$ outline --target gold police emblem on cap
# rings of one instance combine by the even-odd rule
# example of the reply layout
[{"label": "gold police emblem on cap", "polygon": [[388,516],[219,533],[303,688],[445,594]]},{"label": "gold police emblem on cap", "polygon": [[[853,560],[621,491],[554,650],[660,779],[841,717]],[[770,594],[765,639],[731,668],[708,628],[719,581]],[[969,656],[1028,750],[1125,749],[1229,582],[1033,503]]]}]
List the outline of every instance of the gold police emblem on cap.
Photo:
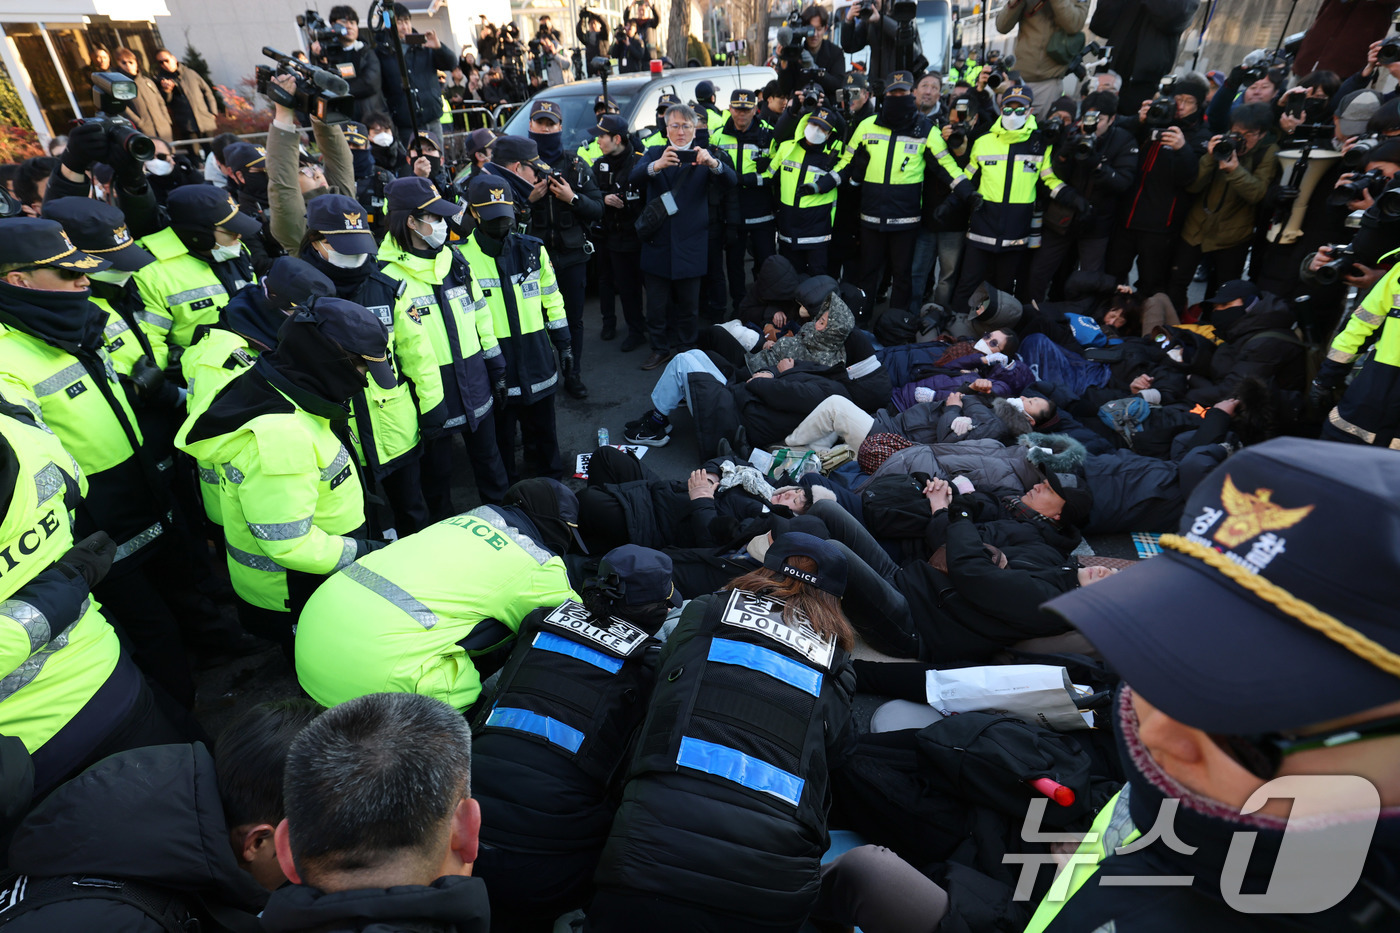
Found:
[{"label": "gold police emblem on cap", "polygon": [[82,269],[92,268],[101,264],[102,260],[89,256],[79,260],[75,260],[66,264],[70,267]]},{"label": "gold police emblem on cap", "polygon": [[542,101],[544,102],[540,102],[538,109],[545,112],[553,112],[553,103],[546,101]]},{"label": "gold police emblem on cap", "polygon": [[1221,503],[1228,517],[1212,537],[1223,546],[1232,549],[1264,532],[1284,530],[1295,525],[1313,511],[1314,505],[1287,508],[1270,502],[1273,490],[1259,487],[1252,495],[1239,490],[1227,473],[1221,491]]},{"label": "gold police emblem on cap", "polygon": [[815,119],[823,121],[829,121],[830,117],[829,112],[825,110],[820,110],[816,115]]},{"label": "gold police emblem on cap", "polygon": [[853,74],[847,74],[846,84],[854,84],[856,76]]},{"label": "gold police emblem on cap", "polygon": [[343,217],[345,221],[347,229],[356,229],[360,224],[362,214],[353,212],[349,213],[343,213]]},{"label": "gold police emblem on cap", "polygon": [[112,230],[114,242],[119,245],[126,242],[130,239],[127,228],[124,224]]},{"label": "gold police emblem on cap", "polygon": [[236,211],[238,209],[236,203],[232,197],[228,195],[227,200],[227,206]]},{"label": "gold police emblem on cap", "polygon": [[489,191],[490,197],[492,202],[505,202],[505,189],[490,189]]}]

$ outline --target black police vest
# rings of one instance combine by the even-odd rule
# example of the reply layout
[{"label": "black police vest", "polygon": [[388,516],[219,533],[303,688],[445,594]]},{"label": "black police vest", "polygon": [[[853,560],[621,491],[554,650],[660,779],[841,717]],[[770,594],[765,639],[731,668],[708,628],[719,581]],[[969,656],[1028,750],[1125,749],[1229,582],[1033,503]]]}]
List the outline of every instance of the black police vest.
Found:
[{"label": "black police vest", "polygon": [[674,651],[659,670],[652,702],[630,777],[652,772],[672,772],[713,781],[738,790],[763,808],[788,815],[804,825],[824,829],[827,800],[826,734],[822,698],[829,676],[844,662],[845,654],[832,639],[821,636],[804,623],[791,624],[783,620],[783,603],[739,590],[714,598],[695,636]]}]

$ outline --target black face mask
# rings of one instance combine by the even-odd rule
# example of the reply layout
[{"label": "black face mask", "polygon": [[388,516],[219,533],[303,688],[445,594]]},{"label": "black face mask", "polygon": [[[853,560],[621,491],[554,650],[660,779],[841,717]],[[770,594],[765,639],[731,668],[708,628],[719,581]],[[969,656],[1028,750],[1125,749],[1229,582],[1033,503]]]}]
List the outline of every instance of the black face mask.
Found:
[{"label": "black face mask", "polygon": [[245,181],[240,185],[240,190],[246,193],[259,202],[266,203],[268,199],[268,176],[262,172],[253,172],[244,174]]},{"label": "black face mask", "polygon": [[564,153],[562,143],[562,133],[541,133],[530,131],[529,136],[536,143],[540,158],[552,165],[556,165],[562,160]]},{"label": "black face mask", "polygon": [[912,120],[916,111],[916,104],[913,97],[909,95],[900,96],[886,96],[881,108],[881,117],[878,122],[882,125],[891,126],[902,126]]},{"label": "black face mask", "polygon": [[503,240],[512,231],[514,224],[514,219],[510,217],[494,217],[479,222],[478,229],[487,236],[495,240]]},{"label": "black face mask", "polygon": [[373,155],[371,151],[367,149],[352,150],[352,159],[354,175],[358,179],[367,178],[373,174],[375,167]]}]

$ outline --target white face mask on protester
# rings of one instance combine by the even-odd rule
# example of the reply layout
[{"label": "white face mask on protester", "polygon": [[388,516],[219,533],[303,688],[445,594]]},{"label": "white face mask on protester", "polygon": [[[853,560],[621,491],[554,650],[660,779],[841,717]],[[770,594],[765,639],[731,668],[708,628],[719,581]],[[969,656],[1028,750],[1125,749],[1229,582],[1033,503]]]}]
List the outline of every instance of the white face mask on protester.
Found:
[{"label": "white face mask on protester", "polygon": [[212,259],[217,262],[227,261],[236,258],[242,254],[242,249],[241,242],[237,242],[230,246],[214,245],[210,252]]},{"label": "white face mask on protester", "polygon": [[1009,397],[1005,399],[1008,403],[1019,411],[1025,413],[1024,402],[1021,397]]},{"label": "white face mask on protester", "polygon": [[370,137],[370,141],[374,144],[381,147],[387,147],[393,143],[394,139],[393,134],[386,131],[374,134]]},{"label": "white face mask on protester", "polygon": [[[439,218],[430,226],[430,232],[425,234],[420,229],[419,234],[430,249],[438,249],[446,240],[448,231],[446,219]],[[421,224],[422,220],[417,222]]]},{"label": "white face mask on protester", "polygon": [[980,354],[986,355],[991,353],[992,349],[984,338],[975,343],[974,348]]},{"label": "white face mask on protester", "polygon": [[328,263],[339,268],[349,269],[360,268],[368,258],[368,254],[363,253],[355,254],[345,254],[336,250],[327,243],[324,257]]},{"label": "white face mask on protester", "polygon": [[826,144],[830,134],[820,128],[809,123],[805,129],[805,137],[808,142],[815,146],[820,146]]},{"label": "white face mask on protester", "polygon": [[1021,129],[1026,124],[1027,118],[1026,113],[1016,114],[1007,113],[1002,115],[1001,120],[1003,127],[1013,131]]},{"label": "white face mask on protester", "polygon": [[157,176],[169,176],[173,171],[173,162],[160,159],[151,159],[145,163],[145,169],[149,174]]}]

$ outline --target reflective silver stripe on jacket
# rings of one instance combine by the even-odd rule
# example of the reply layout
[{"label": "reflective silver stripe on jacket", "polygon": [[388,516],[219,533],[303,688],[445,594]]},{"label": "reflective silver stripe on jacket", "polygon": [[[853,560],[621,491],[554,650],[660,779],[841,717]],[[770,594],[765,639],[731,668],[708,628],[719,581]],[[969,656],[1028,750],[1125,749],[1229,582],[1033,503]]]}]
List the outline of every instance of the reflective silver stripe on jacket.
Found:
[{"label": "reflective silver stripe on jacket", "polygon": [[108,342],[120,334],[131,330],[125,320],[119,318],[106,326],[103,331],[103,335]]},{"label": "reflective silver stripe on jacket", "polygon": [[284,568],[272,559],[264,555],[251,553],[238,548],[226,542],[225,547],[229,557],[235,562],[241,565],[255,570],[272,573],[284,572]]},{"label": "reflective silver stripe on jacket", "polygon": [[483,350],[483,358],[488,359],[501,355],[501,350],[499,344],[498,344],[490,348]]},{"label": "reflective silver stripe on jacket", "polygon": [[431,294],[416,297],[411,300],[410,305],[413,308],[418,308],[437,305],[436,297]]},{"label": "reflective silver stripe on jacket", "polygon": [[334,478],[349,462],[349,453],[343,444],[330,464],[320,472],[320,479],[323,481],[328,481]]},{"label": "reflective silver stripe on jacket", "polygon": [[1010,240],[1003,240],[993,237],[975,234],[969,232],[967,235],[968,240],[972,242],[985,244],[995,246],[1019,246],[1024,245],[1029,241],[1025,238]]},{"label": "reflective silver stripe on jacket", "polygon": [[198,468],[199,477],[201,482],[211,485],[218,485],[219,479],[217,471],[213,469],[201,465]]},{"label": "reflective silver stripe on jacket", "polygon": [[152,542],[163,533],[163,526],[158,522],[139,533],[117,547],[114,561],[119,561],[130,556]]},{"label": "reflective silver stripe on jacket", "polygon": [[67,387],[88,374],[82,363],[75,363],[52,375],[34,385],[34,394],[40,398],[57,392]]},{"label": "reflective silver stripe on jacket", "polygon": [[347,537],[343,537],[343,542],[342,553],[340,558],[332,571],[333,572],[346,568],[354,563],[358,549],[358,544],[354,538]]},{"label": "reflective silver stripe on jacket", "polygon": [[465,296],[469,290],[466,286],[457,286],[444,290],[443,296],[446,300],[450,301],[459,299]]},{"label": "reflective silver stripe on jacket", "polygon": [[781,242],[797,245],[811,245],[825,243],[831,240],[831,235],[792,238],[779,234],[777,239]]},{"label": "reflective silver stripe on jacket", "polygon": [[245,475],[237,468],[233,466],[231,462],[227,462],[223,465],[225,475],[232,484],[240,484],[245,480]]},{"label": "reflective silver stripe on jacket", "polygon": [[488,399],[483,405],[473,410],[473,416],[480,420],[486,413],[490,411],[493,405],[493,400]]},{"label": "reflective silver stripe on jacket", "polygon": [[529,554],[540,565],[545,564],[553,555],[542,548],[527,535],[508,523],[500,513],[490,506],[482,506],[467,512],[469,516],[485,521],[504,533]]},{"label": "reflective silver stripe on jacket", "polygon": [[387,601],[404,612],[425,629],[432,629],[439,621],[439,617],[423,603],[394,583],[357,563],[353,563],[342,571],[344,575]]},{"label": "reflective silver stripe on jacket", "polygon": [[302,537],[308,534],[312,528],[314,515],[300,520],[281,523],[246,523],[249,530],[254,537],[266,541],[284,541]]},{"label": "reflective silver stripe on jacket", "polygon": [[477,281],[482,288],[500,288],[501,283],[499,278],[479,278]]},{"label": "reflective silver stripe on jacket", "polygon": [[[49,656],[66,646],[69,642],[70,633],[74,625],[83,618],[90,605],[90,600],[85,599],[80,606],[75,621],[61,632],[32,653],[29,657],[0,681],[0,702],[4,701],[37,678]],[[31,632],[31,644],[35,635]],[[0,612],[5,611],[5,607],[0,607]]]},{"label": "reflective silver stripe on jacket", "polygon": [[546,327],[549,329],[555,329],[566,328],[568,324],[567,318],[562,317],[558,319],[551,319],[546,321]]},{"label": "reflective silver stripe on jacket", "polygon": [[894,218],[887,218],[861,213],[860,220],[868,222],[887,225],[903,225],[916,224],[921,222],[921,217],[917,216]]},{"label": "reflective silver stripe on jacket", "polygon": [[773,221],[775,217],[771,214],[760,217],[745,219],[745,225],[765,223]]},{"label": "reflective silver stripe on jacket", "polygon": [[0,616],[16,624],[26,632],[30,642],[29,654],[35,652],[51,640],[52,636],[50,624],[45,614],[35,606],[25,601],[11,598],[0,602]]},{"label": "reflective silver stripe on jacket", "polygon": [[[543,381],[533,384],[530,388],[532,393],[537,393],[556,384],[558,379],[558,372]],[[522,392],[519,386],[508,388],[508,396],[521,396]]]},{"label": "reflective silver stripe on jacket", "polygon": [[144,310],[136,312],[134,316],[138,323],[144,323],[163,330],[171,330],[175,322],[171,318],[148,311]]},{"label": "reflective silver stripe on jacket", "polygon": [[50,462],[34,475],[37,500],[37,504],[42,505],[55,495],[63,491],[66,485],[64,474],[55,463]]},{"label": "reflective silver stripe on jacket", "polygon": [[457,427],[463,425],[467,422],[467,415],[461,415],[446,420],[443,425],[444,429],[448,429]]},{"label": "reflective silver stripe on jacket", "polygon": [[185,291],[167,296],[165,300],[168,306],[172,307],[197,300],[228,294],[223,284],[215,284]]}]

